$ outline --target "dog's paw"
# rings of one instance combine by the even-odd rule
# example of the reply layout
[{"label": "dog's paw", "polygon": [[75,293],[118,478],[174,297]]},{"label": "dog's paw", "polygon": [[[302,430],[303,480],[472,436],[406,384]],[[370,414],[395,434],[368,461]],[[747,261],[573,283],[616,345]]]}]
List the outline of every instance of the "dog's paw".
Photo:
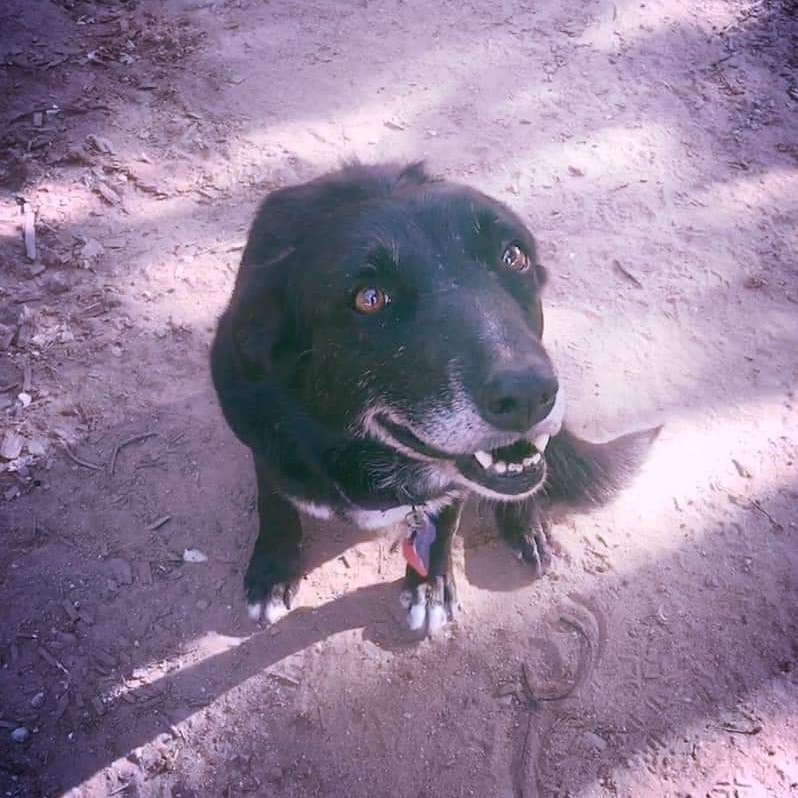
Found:
[{"label": "dog's paw", "polygon": [[407,623],[412,631],[421,631],[426,627],[426,633],[433,637],[451,620],[453,620],[459,608],[456,587],[453,577],[449,574],[432,577],[420,582],[416,574],[406,576],[404,588],[400,596],[400,602],[407,611]]},{"label": "dog's paw", "polygon": [[512,542],[511,546],[517,558],[531,569],[534,578],[540,578],[551,570],[552,560],[549,540],[543,529],[535,527],[520,535]]},{"label": "dog's paw", "polygon": [[262,618],[269,624],[276,622],[289,611],[298,588],[299,577],[297,564],[280,560],[253,557],[247,570],[244,581],[249,617],[256,622]]}]

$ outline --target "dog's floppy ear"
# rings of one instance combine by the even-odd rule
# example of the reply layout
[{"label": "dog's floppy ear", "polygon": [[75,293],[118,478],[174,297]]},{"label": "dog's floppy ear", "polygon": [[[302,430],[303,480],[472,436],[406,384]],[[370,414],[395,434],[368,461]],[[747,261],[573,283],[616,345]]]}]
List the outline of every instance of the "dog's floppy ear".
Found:
[{"label": "dog's floppy ear", "polygon": [[281,189],[272,193],[262,204],[249,232],[230,307],[231,331],[234,352],[244,375],[253,382],[261,379],[296,349],[298,332],[294,322],[288,287],[292,258],[307,226],[320,211],[321,186],[311,183]]},{"label": "dog's floppy ear", "polygon": [[335,173],[302,184],[278,189],[268,196],[260,208],[251,227],[237,278],[231,309],[231,324],[234,350],[248,379],[258,380],[279,365],[291,363],[291,356],[303,351],[296,309],[290,304],[293,294],[288,288],[292,271],[297,267],[295,253],[316,236],[321,222],[344,207],[356,205],[375,197],[386,196],[405,185],[416,185],[430,181],[422,162],[400,165],[367,166],[354,162]]},{"label": "dog's floppy ear", "polygon": [[[291,311],[280,275],[266,270],[252,273],[245,281],[241,280],[231,303],[231,326],[233,350],[245,377],[253,381],[261,380],[279,361],[296,348],[292,343]],[[280,261],[274,260],[274,266],[278,265]],[[240,290],[245,283],[247,290]]]}]

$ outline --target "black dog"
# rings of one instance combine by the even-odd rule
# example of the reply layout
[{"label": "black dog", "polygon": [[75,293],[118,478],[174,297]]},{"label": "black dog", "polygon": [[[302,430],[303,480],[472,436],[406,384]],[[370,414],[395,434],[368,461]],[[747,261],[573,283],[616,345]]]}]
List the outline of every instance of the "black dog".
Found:
[{"label": "black dog", "polygon": [[610,498],[640,464],[657,430],[637,432],[604,444],[587,444],[562,427],[563,405],[554,368],[542,344],[543,320],[540,294],[545,278],[531,234],[511,210],[477,191],[428,176],[422,165],[368,167],[356,164],[306,184],[278,190],[265,200],[252,226],[231,301],[220,322],[212,353],[212,372],[222,409],[235,434],[253,450],[258,486],[259,533],[244,581],[252,616],[272,621],[289,608],[300,577],[301,510],[322,518],[339,517],[370,529],[395,528],[408,561],[404,595],[412,628],[439,629],[457,604],[451,562],[451,544],[466,496],[472,492],[495,501],[499,532],[521,558],[539,574],[546,568],[545,511],[553,502],[595,506]]}]

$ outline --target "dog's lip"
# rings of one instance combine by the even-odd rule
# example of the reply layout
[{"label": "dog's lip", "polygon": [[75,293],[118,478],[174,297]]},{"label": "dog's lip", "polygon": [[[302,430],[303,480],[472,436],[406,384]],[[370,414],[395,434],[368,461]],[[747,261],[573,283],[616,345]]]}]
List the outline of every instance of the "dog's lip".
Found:
[{"label": "dog's lip", "polygon": [[[524,434],[516,437],[508,437],[505,433],[492,441],[486,442],[485,447],[472,452],[455,453],[445,452],[425,442],[407,427],[380,413],[375,420],[399,443],[420,455],[434,460],[454,462],[459,467],[468,461],[483,464],[483,456],[487,455],[497,462],[502,462],[503,457],[499,450],[513,449],[523,442],[528,445],[529,451],[522,453],[521,461],[526,458],[535,456],[535,452],[542,454],[549,439],[560,431],[564,419],[565,401],[560,390],[550,412]],[[507,480],[514,479],[518,474],[507,474]]]}]

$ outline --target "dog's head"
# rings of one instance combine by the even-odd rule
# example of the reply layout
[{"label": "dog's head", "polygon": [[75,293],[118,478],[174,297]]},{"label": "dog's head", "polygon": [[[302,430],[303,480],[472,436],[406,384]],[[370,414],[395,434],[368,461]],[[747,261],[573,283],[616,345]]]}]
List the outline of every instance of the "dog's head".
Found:
[{"label": "dog's head", "polygon": [[307,415],[334,434],[371,437],[488,497],[507,500],[529,497],[545,479],[544,447],[563,422],[556,373],[542,343],[543,319],[540,295],[545,279],[532,236],[518,217],[504,205],[472,189],[430,178],[419,164],[403,168],[352,166],[313,182],[277,191],[265,201],[251,230],[232,307],[234,340],[243,370],[251,380],[272,380],[292,395]]}]

